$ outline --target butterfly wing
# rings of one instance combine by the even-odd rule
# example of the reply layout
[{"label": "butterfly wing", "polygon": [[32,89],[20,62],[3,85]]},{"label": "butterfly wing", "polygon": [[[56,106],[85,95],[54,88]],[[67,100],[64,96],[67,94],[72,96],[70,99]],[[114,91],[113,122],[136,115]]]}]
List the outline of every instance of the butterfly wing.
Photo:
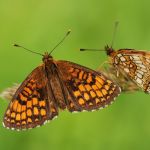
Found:
[{"label": "butterfly wing", "polygon": [[114,101],[115,97],[117,97],[120,92],[120,88],[112,81],[106,77],[102,74],[95,71],[79,65],[71,62],[65,61],[57,61],[56,64],[58,68],[60,76],[60,77],[68,91],[68,96],[70,100],[67,107],[68,107],[69,111],[80,111],[85,110],[90,111],[96,109],[102,108],[108,105]]},{"label": "butterfly wing", "polygon": [[18,130],[32,128],[44,124],[47,120],[51,120],[52,119],[59,114],[56,107],[52,100],[50,98],[48,92],[48,81],[46,77],[45,70],[44,66],[42,65],[33,70],[32,72],[25,80],[18,89],[12,99],[6,111],[3,122],[5,127]]},{"label": "butterfly wing", "polygon": [[129,50],[124,50],[122,49],[115,52],[116,54],[113,58],[113,64],[118,71],[119,72],[121,72],[126,75],[133,81],[142,89],[147,93],[150,93],[150,53],[148,52],[143,51]]}]

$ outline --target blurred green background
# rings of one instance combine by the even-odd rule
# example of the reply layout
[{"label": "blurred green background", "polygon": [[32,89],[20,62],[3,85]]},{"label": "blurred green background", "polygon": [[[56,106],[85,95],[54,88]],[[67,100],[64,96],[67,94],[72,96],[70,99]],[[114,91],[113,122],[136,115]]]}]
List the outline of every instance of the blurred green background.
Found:
[{"label": "blurred green background", "polygon": [[[0,0],[0,91],[10,86],[14,83],[21,83],[25,78],[35,67],[41,63],[41,57],[12,46],[14,42],[36,51],[43,53],[47,50],[50,51],[64,35],[68,29],[73,30],[71,34],[62,45],[57,48],[53,53],[55,59],[69,60],[89,67],[95,69],[103,62],[108,59],[105,52],[80,52],[78,48],[102,48],[107,44],[111,43],[114,23],[117,19],[120,23],[118,28],[114,46],[115,49],[123,48],[150,49],[150,1],[146,0],[60,0],[29,0]],[[44,126],[23,132],[12,131],[4,128],[0,124],[0,149],[7,149],[14,150],[18,149],[25,150],[39,150],[43,149],[54,150],[78,150],[82,149],[91,150],[97,150],[101,149],[110,150],[124,150],[128,149],[145,150],[150,148],[150,95],[139,92],[127,94],[121,94],[115,103],[107,108],[96,112],[88,112],[72,114],[67,111],[59,113],[59,118]],[[2,99],[0,101],[0,123],[9,102]]]}]

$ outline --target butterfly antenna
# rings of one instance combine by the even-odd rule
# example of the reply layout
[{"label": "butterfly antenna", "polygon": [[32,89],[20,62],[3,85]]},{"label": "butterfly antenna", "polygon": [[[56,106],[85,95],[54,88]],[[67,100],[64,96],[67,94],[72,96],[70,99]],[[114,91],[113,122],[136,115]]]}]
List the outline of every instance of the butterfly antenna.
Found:
[{"label": "butterfly antenna", "polygon": [[116,32],[118,27],[119,22],[117,20],[114,25],[114,29],[112,38],[111,47],[113,47],[114,41],[116,36]]},{"label": "butterfly antenna", "polygon": [[104,49],[88,49],[84,48],[86,49],[82,48],[81,47],[80,51],[104,51]]},{"label": "butterfly antenna", "polygon": [[43,56],[43,54],[36,52],[33,51],[22,46],[17,44],[15,44],[12,46],[23,48],[23,49],[32,53],[37,54]]},{"label": "butterfly antenna", "polygon": [[71,32],[70,28],[65,35],[59,43],[53,48],[49,54],[49,55],[62,43],[70,33]]}]

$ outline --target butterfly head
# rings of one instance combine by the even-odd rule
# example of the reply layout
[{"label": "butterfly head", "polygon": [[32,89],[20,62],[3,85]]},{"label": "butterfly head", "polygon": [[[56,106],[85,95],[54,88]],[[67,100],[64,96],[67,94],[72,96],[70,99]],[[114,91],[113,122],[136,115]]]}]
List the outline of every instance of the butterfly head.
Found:
[{"label": "butterfly head", "polygon": [[53,59],[53,57],[47,52],[45,52],[42,59],[44,63],[49,62],[47,61],[52,61]]},{"label": "butterfly head", "polygon": [[107,55],[111,55],[114,51],[114,49],[113,48],[108,46],[108,45],[105,46],[105,50],[107,54]]}]

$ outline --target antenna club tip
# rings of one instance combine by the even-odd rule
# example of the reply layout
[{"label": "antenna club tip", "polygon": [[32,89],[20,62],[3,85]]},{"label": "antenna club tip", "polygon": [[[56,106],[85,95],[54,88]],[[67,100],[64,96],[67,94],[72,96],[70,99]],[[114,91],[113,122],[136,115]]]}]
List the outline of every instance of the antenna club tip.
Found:
[{"label": "antenna club tip", "polygon": [[85,49],[81,48],[80,51],[85,51]]},{"label": "antenna club tip", "polygon": [[70,28],[67,33],[67,35],[70,34],[71,30]]},{"label": "antenna club tip", "polygon": [[21,47],[17,44],[13,44],[13,46],[17,47]]}]

